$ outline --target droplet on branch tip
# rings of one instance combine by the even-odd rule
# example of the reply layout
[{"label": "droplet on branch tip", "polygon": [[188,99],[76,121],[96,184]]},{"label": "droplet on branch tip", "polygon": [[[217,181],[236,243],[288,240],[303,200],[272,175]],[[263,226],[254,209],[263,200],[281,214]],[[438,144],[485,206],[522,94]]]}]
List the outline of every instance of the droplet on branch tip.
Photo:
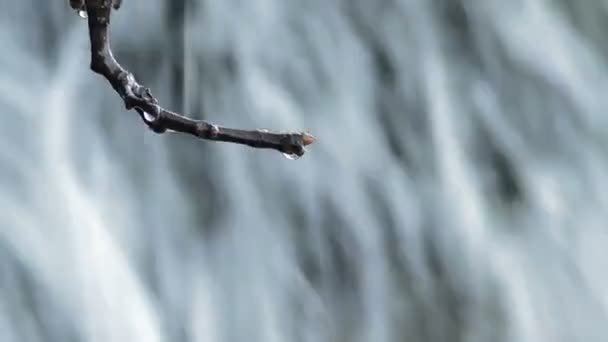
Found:
[{"label": "droplet on branch tip", "polygon": [[291,160],[296,160],[300,158],[302,156],[295,153],[282,153],[285,158]]}]

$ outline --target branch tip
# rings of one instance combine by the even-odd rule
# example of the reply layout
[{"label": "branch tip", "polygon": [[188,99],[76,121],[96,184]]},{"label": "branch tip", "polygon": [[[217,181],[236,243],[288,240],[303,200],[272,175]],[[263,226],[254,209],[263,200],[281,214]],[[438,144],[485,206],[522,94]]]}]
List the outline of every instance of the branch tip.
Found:
[{"label": "branch tip", "polygon": [[302,134],[302,138],[303,146],[307,146],[312,144],[316,142],[317,140],[317,138],[309,133],[307,132],[303,132]]}]

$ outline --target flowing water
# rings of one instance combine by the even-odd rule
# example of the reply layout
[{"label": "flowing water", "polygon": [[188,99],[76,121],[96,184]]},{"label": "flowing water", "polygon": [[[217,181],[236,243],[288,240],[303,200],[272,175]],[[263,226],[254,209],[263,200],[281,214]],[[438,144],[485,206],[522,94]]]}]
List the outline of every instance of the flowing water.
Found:
[{"label": "flowing water", "polygon": [[536,0],[126,0],[111,22],[116,57],[169,108],[227,126],[280,130],[309,130],[320,139],[303,158],[292,162],[276,152],[200,141],[178,134],[157,135],[147,129],[134,112],[127,112],[107,82],[89,71],[87,26],[64,1],[0,0],[0,342],[105,341],[423,342],[428,341],[473,342],[608,341],[608,81],[608,1]]}]

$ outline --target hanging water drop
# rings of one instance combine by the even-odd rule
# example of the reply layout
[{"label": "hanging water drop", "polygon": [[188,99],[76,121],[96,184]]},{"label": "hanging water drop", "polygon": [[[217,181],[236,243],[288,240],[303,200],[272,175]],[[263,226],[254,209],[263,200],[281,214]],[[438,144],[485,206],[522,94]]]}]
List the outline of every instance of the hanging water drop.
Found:
[{"label": "hanging water drop", "polygon": [[148,122],[152,122],[156,120],[156,117],[153,115],[147,112],[143,111],[143,115],[144,119]]},{"label": "hanging water drop", "polygon": [[300,158],[302,156],[295,153],[290,153],[292,154],[287,153],[283,153],[283,156],[288,159],[291,160],[296,160]]},{"label": "hanging water drop", "polygon": [[81,9],[77,11],[78,16],[81,18],[85,19],[87,18],[87,14],[86,10],[82,9]]}]

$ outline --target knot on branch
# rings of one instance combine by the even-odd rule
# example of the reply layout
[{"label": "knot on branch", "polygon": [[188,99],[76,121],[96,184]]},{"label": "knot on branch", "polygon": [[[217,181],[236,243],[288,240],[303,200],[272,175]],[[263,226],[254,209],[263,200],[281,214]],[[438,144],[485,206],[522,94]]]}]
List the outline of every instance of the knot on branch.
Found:
[{"label": "knot on branch", "polygon": [[122,86],[125,89],[123,98],[125,105],[126,109],[129,110],[135,107],[141,107],[145,109],[148,107],[153,107],[158,105],[158,102],[156,98],[154,98],[149,88],[139,85],[135,80],[132,74],[128,73],[123,79]]},{"label": "knot on branch", "polygon": [[218,126],[204,121],[200,121],[196,123],[196,135],[201,138],[210,140],[217,139],[220,132],[220,130]]}]

